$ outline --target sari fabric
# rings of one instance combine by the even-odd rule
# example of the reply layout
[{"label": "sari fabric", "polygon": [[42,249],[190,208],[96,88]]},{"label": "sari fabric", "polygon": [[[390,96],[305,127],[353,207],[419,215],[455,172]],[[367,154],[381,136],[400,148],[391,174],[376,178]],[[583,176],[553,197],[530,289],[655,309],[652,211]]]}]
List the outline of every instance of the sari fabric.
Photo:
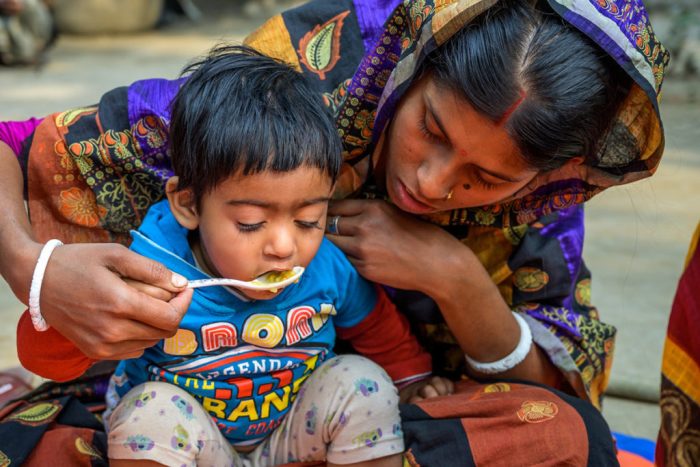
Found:
[{"label": "sari fabric", "polygon": [[700,225],[699,223],[692,241],[685,268],[680,280],[672,307],[663,355],[660,404],[662,417],[656,452],[656,464],[660,466],[688,466],[696,464],[700,453],[700,389],[698,385],[700,381],[700,340],[697,336],[700,332],[700,296],[697,292],[700,288]]},{"label": "sari fabric", "polygon": [[[443,212],[425,219],[443,227],[475,252],[512,309],[522,314],[532,329],[533,338],[565,376],[567,383],[578,395],[598,406],[608,380],[614,347],[615,328],[601,322],[590,300],[590,275],[582,259],[584,228],[582,203],[608,187],[634,181],[654,174],[663,150],[664,138],[658,111],[658,98],[668,54],[656,38],[641,0],[549,0],[549,4],[561,17],[601,46],[633,79],[632,87],[606,135],[594,164],[543,173],[509,200],[497,205]],[[406,92],[426,56],[498,0],[317,0],[273,17],[245,41],[264,53],[288,62],[312,81],[334,115],[344,146],[345,162],[339,184],[338,197],[385,197],[371,185],[372,154],[402,95]],[[25,146],[21,158],[25,167],[30,215],[39,241],[57,237],[65,241],[128,241],[127,231],[138,226],[149,206],[163,197],[164,181],[172,174],[168,156],[169,104],[181,81],[146,80],[106,93],[97,105],[52,115],[41,124]],[[394,299],[405,309],[434,358],[434,369],[456,378],[465,377],[465,360],[434,303],[426,297],[395,290]]]},{"label": "sari fabric", "polygon": [[[578,394],[597,402],[608,381],[616,330],[600,322],[595,308],[590,305],[590,276],[581,258],[583,243],[583,212],[579,204],[611,185],[627,183],[653,174],[663,150],[663,134],[658,112],[658,94],[668,55],[656,39],[641,2],[600,1],[550,2],[556,12],[603,47],[635,81],[601,148],[596,166],[583,165],[575,172],[555,170],[543,174],[510,201],[498,205],[451,211],[430,216],[426,219],[443,226],[476,252],[511,307],[526,316],[536,339]],[[246,40],[250,46],[290,63],[312,80],[334,114],[344,145],[345,163],[337,196],[383,196],[369,189],[370,157],[398,102],[427,54],[442,44],[470,20],[494,4],[494,0],[429,1],[423,0],[401,3],[397,1],[339,0],[312,2],[272,18]],[[98,105],[55,114],[41,123],[23,153],[30,213],[38,239],[57,237],[70,242],[105,241],[128,242],[128,231],[138,226],[149,206],[163,197],[164,180],[172,175],[168,155],[169,104],[182,81],[146,80],[105,93]],[[414,321],[426,323],[421,330],[445,375],[458,376],[465,372],[463,359],[434,306],[425,306],[413,313]]]}]

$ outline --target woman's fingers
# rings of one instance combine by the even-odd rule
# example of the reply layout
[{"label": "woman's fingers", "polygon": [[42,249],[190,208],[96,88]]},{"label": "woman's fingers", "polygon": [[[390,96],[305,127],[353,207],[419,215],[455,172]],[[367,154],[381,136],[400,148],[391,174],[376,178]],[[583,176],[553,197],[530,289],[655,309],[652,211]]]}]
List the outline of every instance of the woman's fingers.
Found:
[{"label": "woman's fingers", "polygon": [[361,254],[360,245],[361,240],[357,237],[340,235],[329,235],[327,238],[345,254],[351,261],[359,259]]},{"label": "woman's fingers", "polygon": [[109,263],[108,266],[122,276],[173,292],[177,292],[183,290],[187,284],[187,279],[180,275],[172,272],[160,263],[140,255],[120,245],[111,245],[108,259]]},{"label": "woman's fingers", "polygon": [[111,345],[99,344],[93,347],[90,352],[84,352],[88,358],[95,360],[122,360],[140,357],[145,350],[157,344],[160,340],[132,340],[120,342]]},{"label": "woman's fingers", "polygon": [[141,292],[146,294],[151,297],[163,301],[170,301],[175,295],[174,293],[167,290],[138,281],[133,280],[125,278],[123,281],[133,288]]},{"label": "woman's fingers", "polygon": [[366,208],[368,204],[374,202],[367,200],[335,200],[330,202],[328,210],[329,219],[332,216],[354,216],[362,213]]},{"label": "woman's fingers", "polygon": [[358,234],[361,225],[365,217],[359,214],[352,216],[342,216],[340,215],[328,216],[326,232],[330,235],[335,236],[353,236]]},{"label": "woman's fingers", "polygon": [[[185,289],[167,302],[153,298],[144,294],[139,294],[133,298],[133,302],[127,311],[129,319],[133,319],[150,326],[164,331],[171,334],[177,331],[180,322],[189,307],[192,297],[193,289]],[[136,310],[140,310],[135,317],[133,311]]]}]

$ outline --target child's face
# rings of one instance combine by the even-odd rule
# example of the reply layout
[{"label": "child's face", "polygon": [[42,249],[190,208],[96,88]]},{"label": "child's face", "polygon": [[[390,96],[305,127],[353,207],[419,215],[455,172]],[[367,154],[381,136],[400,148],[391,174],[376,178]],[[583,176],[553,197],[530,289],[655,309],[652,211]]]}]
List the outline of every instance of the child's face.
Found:
[{"label": "child's face", "polygon": [[[199,258],[209,273],[216,276],[241,280],[251,280],[269,271],[288,270],[297,265],[306,267],[314,256],[323,238],[328,202],[333,187],[330,179],[324,171],[314,168],[302,167],[290,172],[276,173],[269,171],[246,176],[238,174],[227,179],[212,191],[203,196],[196,211],[199,233]],[[244,295],[254,299],[270,299],[280,292],[243,290]]]}]

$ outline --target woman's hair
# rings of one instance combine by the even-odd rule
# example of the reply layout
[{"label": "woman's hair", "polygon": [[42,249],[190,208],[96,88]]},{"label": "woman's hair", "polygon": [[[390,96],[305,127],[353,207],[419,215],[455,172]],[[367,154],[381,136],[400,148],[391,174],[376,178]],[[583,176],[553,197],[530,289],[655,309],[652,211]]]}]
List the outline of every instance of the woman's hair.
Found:
[{"label": "woman's hair", "polygon": [[317,168],[325,172],[335,181],[341,166],[341,143],[330,115],[326,111],[319,95],[300,74],[287,65],[262,55],[253,49],[241,46],[218,46],[211,51],[207,57],[186,67],[182,75],[189,74],[172,103],[170,129],[171,155],[174,172],[179,178],[178,189],[191,188],[197,200],[229,177],[240,171],[245,175],[266,171],[283,172],[291,171],[303,166]]},{"label": "woman's hair", "polygon": [[470,23],[427,59],[426,69],[432,71],[437,83],[461,94],[479,112],[495,122],[502,123],[520,149],[525,160],[536,169],[547,170],[559,167],[571,158],[582,156],[588,161],[594,160],[598,144],[607,128],[625,92],[624,86],[628,81],[614,61],[586,37],[553,13],[540,10],[523,0],[508,0],[500,2]]}]

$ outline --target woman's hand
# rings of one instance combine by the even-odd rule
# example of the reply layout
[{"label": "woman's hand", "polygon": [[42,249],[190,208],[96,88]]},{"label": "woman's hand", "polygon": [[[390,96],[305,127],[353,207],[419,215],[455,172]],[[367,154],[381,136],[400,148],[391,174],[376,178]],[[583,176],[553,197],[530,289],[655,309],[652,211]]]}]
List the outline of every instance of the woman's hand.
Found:
[{"label": "woman's hand", "polygon": [[[161,264],[137,254],[120,245],[112,244],[75,244],[61,246],[54,251],[47,268],[41,292],[41,310],[47,322],[71,341],[91,359],[115,359],[132,358],[163,339],[171,336],[176,332],[192,298],[192,290],[186,288],[186,279],[171,272]],[[123,278],[142,283],[146,293],[128,285]]]},{"label": "woman's hand", "polygon": [[[134,358],[162,339],[172,336],[177,331],[179,324],[191,301],[192,291],[186,288],[186,279],[171,272],[161,264],[137,254],[120,245],[112,244],[67,244],[55,249],[49,261],[41,288],[40,301],[41,313],[49,324],[71,341],[89,358],[103,360]],[[31,281],[31,276],[27,276],[26,282]]]},{"label": "woman's hand", "polygon": [[448,258],[455,249],[466,248],[459,241],[438,227],[420,220],[401,211],[384,201],[370,200],[345,200],[333,202],[330,207],[328,217],[330,224],[335,216],[340,216],[337,222],[337,235],[328,235],[329,239],[345,253],[361,275],[371,281],[402,289],[421,291],[429,295],[435,285],[440,283],[443,272],[436,258]]}]

